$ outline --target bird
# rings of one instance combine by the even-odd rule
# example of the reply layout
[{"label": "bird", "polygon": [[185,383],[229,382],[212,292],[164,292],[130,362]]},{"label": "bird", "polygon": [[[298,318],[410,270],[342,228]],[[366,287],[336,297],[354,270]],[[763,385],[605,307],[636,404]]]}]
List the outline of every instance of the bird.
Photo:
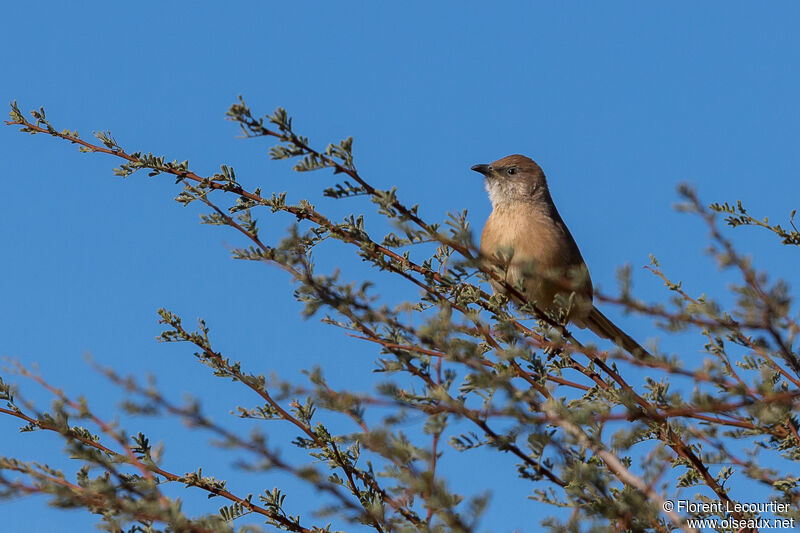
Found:
[{"label": "bird", "polygon": [[[617,326],[593,305],[593,286],[589,272],[578,246],[553,202],[544,172],[536,162],[526,156],[514,154],[502,158],[492,163],[474,165],[470,169],[483,175],[487,192],[492,206],[492,211],[481,233],[480,251],[483,258],[504,273],[506,285],[490,279],[493,292],[508,294],[507,286],[520,288],[519,292],[513,291],[511,299],[520,306],[531,302],[545,312],[557,312],[566,309],[566,320],[583,329],[588,328],[600,337],[610,340],[636,357],[649,356],[648,352]],[[520,301],[520,292],[524,299]]]}]

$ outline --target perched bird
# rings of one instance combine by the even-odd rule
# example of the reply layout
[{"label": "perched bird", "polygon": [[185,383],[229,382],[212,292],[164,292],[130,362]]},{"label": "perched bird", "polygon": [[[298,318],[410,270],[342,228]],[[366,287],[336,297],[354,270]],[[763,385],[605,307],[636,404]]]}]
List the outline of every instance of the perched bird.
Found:
[{"label": "perched bird", "polygon": [[[471,169],[485,175],[485,184],[493,209],[482,231],[480,248],[483,256],[504,272],[508,285],[520,287],[526,301],[519,302],[520,297],[512,298],[520,304],[531,302],[544,311],[557,310],[570,302],[569,297],[574,294],[566,318],[577,326],[590,329],[598,335],[612,341],[635,356],[644,356],[648,353],[634,340],[617,327],[592,304],[593,288],[587,268],[576,243],[553,203],[544,173],[538,164],[529,158],[521,155],[510,155],[492,163],[475,165]],[[494,292],[506,292],[501,284],[492,281]]]}]

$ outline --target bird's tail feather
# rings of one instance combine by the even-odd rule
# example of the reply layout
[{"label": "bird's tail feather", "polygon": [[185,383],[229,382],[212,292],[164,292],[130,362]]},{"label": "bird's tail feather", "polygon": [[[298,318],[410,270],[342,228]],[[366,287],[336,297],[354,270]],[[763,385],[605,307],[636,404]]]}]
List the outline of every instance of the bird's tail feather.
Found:
[{"label": "bird's tail feather", "polygon": [[642,347],[633,339],[612,322],[595,307],[593,307],[589,315],[584,321],[587,327],[596,334],[602,337],[610,340],[637,358],[652,357],[647,350]]}]

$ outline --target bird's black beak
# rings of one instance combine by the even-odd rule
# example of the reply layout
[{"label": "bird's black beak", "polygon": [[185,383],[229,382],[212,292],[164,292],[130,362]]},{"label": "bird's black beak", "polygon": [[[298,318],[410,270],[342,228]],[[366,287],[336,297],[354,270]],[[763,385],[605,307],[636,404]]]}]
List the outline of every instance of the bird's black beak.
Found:
[{"label": "bird's black beak", "polygon": [[478,172],[484,175],[485,176],[489,176],[492,171],[491,167],[489,165],[483,164],[479,164],[471,167],[471,170]]}]

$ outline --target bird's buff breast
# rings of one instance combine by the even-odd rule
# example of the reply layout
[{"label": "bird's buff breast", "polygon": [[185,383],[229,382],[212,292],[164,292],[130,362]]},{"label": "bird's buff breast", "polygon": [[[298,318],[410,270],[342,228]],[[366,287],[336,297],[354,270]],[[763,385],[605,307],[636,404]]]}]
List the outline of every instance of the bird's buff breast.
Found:
[{"label": "bird's buff breast", "polygon": [[[545,307],[550,306],[556,293],[565,291],[552,279],[564,276],[569,268],[582,266],[582,260],[566,245],[572,238],[565,238],[566,228],[560,227],[546,214],[530,209],[512,208],[495,208],[484,226],[481,238],[481,254],[498,269],[504,268],[497,263],[507,263],[506,281],[513,285],[522,283],[527,298]],[[492,283],[493,289],[498,292],[501,288],[497,283]],[[591,294],[590,281],[587,294]],[[499,262],[499,256],[506,260]]]}]

